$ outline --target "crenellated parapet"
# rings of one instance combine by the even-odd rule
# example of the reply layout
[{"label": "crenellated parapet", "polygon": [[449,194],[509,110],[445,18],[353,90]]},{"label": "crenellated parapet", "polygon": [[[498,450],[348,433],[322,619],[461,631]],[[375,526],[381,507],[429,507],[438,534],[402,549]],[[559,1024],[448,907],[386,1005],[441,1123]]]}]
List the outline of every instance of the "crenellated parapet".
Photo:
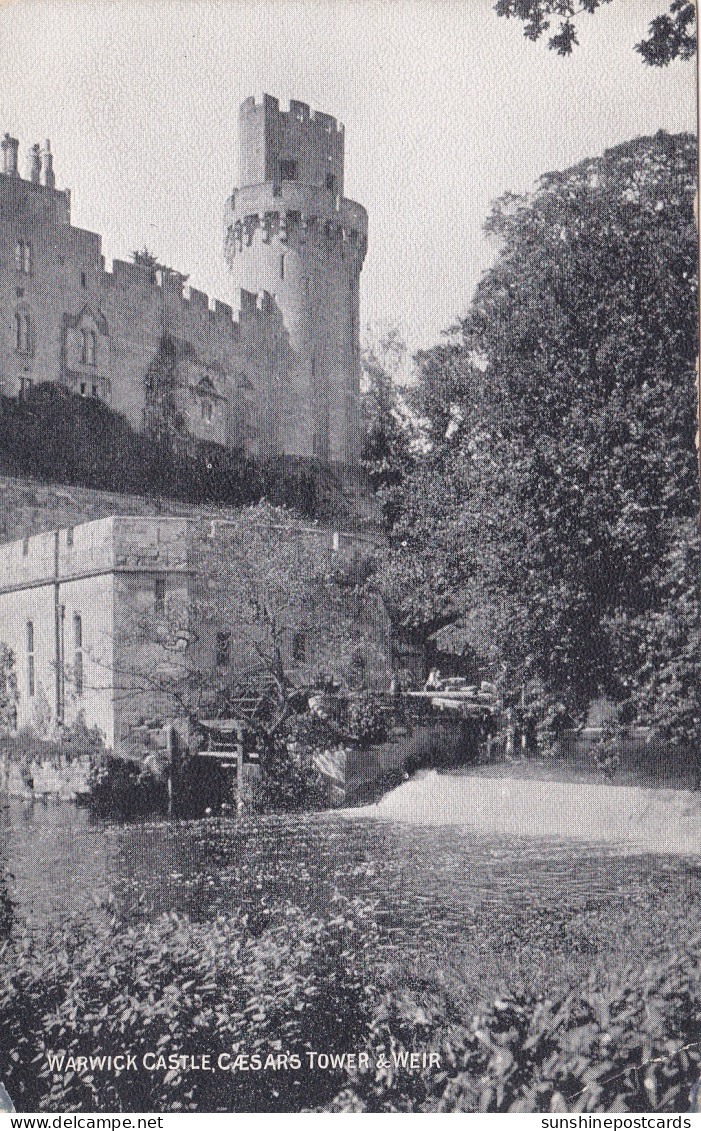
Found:
[{"label": "crenellated parapet", "polygon": [[208,324],[211,329],[226,336],[232,344],[240,341],[241,331],[240,322],[231,305],[212,298],[204,292],[187,286],[185,276],[173,270],[149,266],[131,261],[113,260],[111,271],[102,272],[102,281],[108,292],[121,291],[125,297],[130,297],[135,301],[149,304],[155,308],[161,307],[176,324],[192,322]]},{"label": "crenellated parapet", "polygon": [[359,203],[343,198],[333,210],[329,208],[325,193],[310,186],[284,186],[282,193],[274,193],[269,185],[235,191],[227,203],[227,221],[225,235],[225,257],[230,267],[234,258],[257,241],[264,245],[275,243],[300,249],[306,245],[314,245],[319,252],[330,257],[342,253],[349,256],[356,270],[361,269],[367,250],[368,219],[366,210]]}]

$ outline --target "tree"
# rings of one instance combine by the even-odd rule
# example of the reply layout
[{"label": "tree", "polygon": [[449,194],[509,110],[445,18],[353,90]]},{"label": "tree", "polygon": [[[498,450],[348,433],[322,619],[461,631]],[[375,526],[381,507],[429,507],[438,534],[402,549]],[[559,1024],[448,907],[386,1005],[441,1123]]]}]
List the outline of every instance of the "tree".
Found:
[{"label": "tree", "polygon": [[[498,16],[520,19],[524,25],[524,36],[535,41],[549,31],[551,26],[549,16],[560,17],[559,29],[549,39],[548,46],[562,56],[569,56],[578,42],[576,32],[576,18],[583,14],[593,15],[598,9],[612,0],[496,0],[495,9]],[[645,63],[654,66],[664,66],[677,59],[688,61],[695,56],[697,47],[696,8],[693,0],[671,0],[668,11],[662,13],[651,22],[647,38],[636,45],[635,50],[641,54]]]},{"label": "tree", "polygon": [[696,180],[696,142],[691,136],[661,134],[627,143],[561,173],[546,174],[529,196],[506,196],[495,204],[486,228],[501,245],[496,263],[482,278],[470,308],[448,344],[437,347],[421,368],[447,399],[433,411],[436,420],[459,398],[456,428],[435,435],[433,448],[407,486],[405,510],[395,525],[392,548],[382,578],[400,618],[432,631],[449,632],[458,647],[471,646],[524,678],[537,678],[571,715],[582,717],[591,698],[602,692],[629,704],[635,713],[652,717],[656,679],[642,671],[642,656],[654,667],[653,644],[632,652],[619,643],[659,614],[656,640],[670,655],[685,646],[668,625],[673,589],[664,572],[696,510],[693,389],[698,317],[696,238],[692,207]]},{"label": "tree", "polygon": [[165,719],[206,717],[237,714],[243,692],[264,693],[276,708],[270,713],[260,712],[261,725],[276,725],[303,688],[321,673],[348,685],[386,670],[385,633],[374,618],[382,615],[361,592],[369,567],[362,554],[335,545],[329,532],[303,522],[287,510],[262,503],[239,512],[234,519],[209,524],[189,538],[187,553],[189,580],[170,587],[159,607],[135,594],[117,616],[113,653],[108,649],[109,674],[131,719],[147,713]]},{"label": "tree", "polygon": [[401,499],[404,480],[414,465],[418,426],[407,402],[406,392],[401,390],[398,381],[406,356],[406,345],[394,328],[386,334],[372,341],[363,348],[361,362],[362,368],[361,405],[364,424],[364,440],[361,463],[380,505],[384,530],[389,533],[401,508]]}]

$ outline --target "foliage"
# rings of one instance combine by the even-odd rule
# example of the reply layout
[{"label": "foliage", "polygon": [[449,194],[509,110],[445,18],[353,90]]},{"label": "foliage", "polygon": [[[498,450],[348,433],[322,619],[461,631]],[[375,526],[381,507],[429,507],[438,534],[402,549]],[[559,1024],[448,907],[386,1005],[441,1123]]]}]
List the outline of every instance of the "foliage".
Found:
[{"label": "foliage", "polygon": [[695,520],[690,519],[676,527],[676,537],[659,565],[659,599],[655,607],[625,623],[620,617],[612,627],[612,636],[619,653],[618,663],[624,669],[626,653],[631,652],[640,660],[630,679],[630,700],[641,720],[673,747],[695,760],[697,771],[697,788],[701,787],[701,604],[699,592],[701,573],[701,547]]},{"label": "foliage", "polygon": [[[497,0],[494,6],[497,15],[523,21],[525,38],[535,41],[551,29],[550,16],[560,17],[559,29],[549,38],[548,46],[562,56],[569,56],[578,42],[576,31],[576,17],[583,13],[593,15],[598,9],[612,0]],[[664,66],[677,59],[687,61],[695,57],[697,44],[695,3],[691,0],[671,0],[668,10],[653,19],[649,27],[648,38],[637,44],[635,49],[641,54],[645,63],[655,66]]]},{"label": "foliage", "polygon": [[323,808],[325,799],[324,787],[314,763],[315,756],[340,747],[341,742],[338,730],[331,722],[312,712],[289,715],[274,734],[260,734],[258,738],[262,779],[255,799],[258,808],[264,811],[289,811]]},{"label": "foliage", "polygon": [[168,803],[167,784],[164,778],[151,774],[135,761],[109,756],[105,756],[94,763],[90,779],[89,806],[96,815],[116,819],[133,819],[151,814],[167,812]]},{"label": "foliage", "polygon": [[4,643],[0,641],[0,735],[8,731],[12,731],[16,725],[17,709],[17,682],[15,668],[15,657],[10,648]]},{"label": "foliage", "polygon": [[[29,929],[0,953],[0,1071],[19,1111],[301,1111],[672,1112],[689,1110],[689,1095],[699,1076],[698,1016],[701,1005],[701,939],[690,935],[684,953],[664,952],[644,964],[614,968],[609,952],[576,987],[560,984],[545,996],[532,989],[507,989],[468,1015],[445,978],[398,980],[395,968],[370,967],[369,956],[377,955],[380,937],[370,906],[337,898],[327,919],[305,915],[292,905],[276,909],[263,930],[239,914],[197,924],[175,913],[125,928],[114,916],[101,926],[62,926],[40,942]],[[136,1057],[136,1071],[74,1070],[65,1063],[69,1056],[106,1056],[128,1050]],[[307,1052],[368,1051],[369,1070],[351,1066],[309,1071]],[[190,1071],[180,1061],[169,1067],[168,1056],[199,1058],[205,1050],[215,1066],[220,1052],[239,1070]],[[437,1053],[438,1066],[410,1071],[401,1061],[413,1051]],[[163,1068],[144,1070],[142,1056],[154,1052],[167,1058]],[[46,1053],[64,1055],[63,1069],[49,1067]],[[273,1067],[287,1053],[287,1067]]]},{"label": "foliage", "polygon": [[387,335],[365,346],[361,359],[362,369],[361,404],[364,420],[364,443],[361,461],[371,487],[380,502],[384,530],[390,532],[401,509],[403,482],[415,463],[414,447],[417,441],[417,420],[412,416],[405,391],[400,389],[399,379],[406,354],[406,346],[395,330],[391,330]]},{"label": "foliage", "polygon": [[103,736],[97,727],[90,728],[86,726],[84,718],[81,712],[72,726],[62,728],[49,737],[43,736],[30,727],[25,727],[18,731],[0,735],[0,753],[7,756],[11,762],[27,765],[32,761],[52,765],[57,768],[62,765],[84,761],[95,767],[99,766],[106,754]]},{"label": "foliage", "polygon": [[[40,952],[28,936],[15,957],[6,947],[0,987],[0,1041],[3,1078],[19,1110],[211,1111],[299,1110],[332,1097],[341,1073],[309,1073],[305,1051],[329,1048],[341,1031],[349,1047],[355,1047],[365,1012],[363,1005],[373,989],[364,979],[363,947],[372,945],[375,929],[365,909],[340,901],[335,915],[327,921],[306,917],[290,906],[282,911],[277,925],[256,939],[243,917],[220,918],[200,926],[174,914],[125,930],[114,920],[108,930],[58,929]],[[193,1056],[228,1052],[232,1066],[238,1053],[263,1059],[289,1050],[302,1058],[302,1070],[189,1072],[177,1067],[169,1071],[106,1073],[51,1072],[45,1058],[47,1050],[77,1056],[86,1053],[85,1032],[90,1029],[90,1053],[100,1056],[130,1050],[140,1060],[145,1052]]]},{"label": "foliage", "polygon": [[595,763],[609,781],[613,781],[620,764],[620,750],[621,728],[617,716],[606,720],[599,735],[594,743],[593,756]]},{"label": "foliage", "polygon": [[361,595],[367,572],[360,561],[348,559],[344,552],[336,550],[324,530],[303,527],[290,511],[264,502],[240,512],[237,517],[218,530],[216,539],[202,547],[201,586],[196,600],[197,614],[219,631],[230,627],[232,641],[236,642],[238,667],[259,665],[275,683],[284,702],[302,686],[309,685],[313,672],[322,668],[347,685],[354,680],[353,669],[359,650],[381,664],[382,657],[375,657],[373,643],[377,634],[370,602]]},{"label": "foliage", "polygon": [[214,446],[193,446],[187,451],[179,451],[172,445],[170,433],[161,437],[163,441],[155,444],[152,437],[134,431],[125,418],[94,397],[81,397],[53,383],[42,383],[33,388],[21,401],[3,398],[0,414],[0,470],[6,474],[32,476],[44,480],[132,494],[161,495],[195,503],[220,502],[242,506],[264,497],[314,516],[320,508],[319,492],[310,470],[276,463],[255,464],[236,453]]},{"label": "foliage", "polygon": [[[698,322],[696,238],[692,207],[696,180],[696,141],[689,136],[661,134],[627,143],[561,173],[546,174],[529,196],[506,196],[495,204],[487,226],[501,248],[450,343],[424,357],[420,371],[430,374],[434,444],[406,484],[404,510],[393,530],[391,548],[378,578],[395,620],[417,633],[449,640],[455,652],[471,646],[492,670],[505,666],[515,687],[537,679],[550,699],[576,721],[601,691],[618,701],[631,699],[634,713],[660,716],[660,670],[669,688],[683,669],[669,667],[674,649],[685,672],[676,697],[680,707],[696,663],[692,628],[698,603],[691,565],[698,544],[692,526],[697,503],[693,384]],[[675,613],[673,566],[680,543],[688,545],[684,616]],[[698,713],[690,691],[685,725],[691,734]],[[455,428],[442,428],[452,411]]]},{"label": "foliage", "polygon": [[370,692],[355,694],[349,699],[348,726],[350,733],[361,748],[384,742],[388,736],[388,726],[387,715],[378,702],[377,697]]}]

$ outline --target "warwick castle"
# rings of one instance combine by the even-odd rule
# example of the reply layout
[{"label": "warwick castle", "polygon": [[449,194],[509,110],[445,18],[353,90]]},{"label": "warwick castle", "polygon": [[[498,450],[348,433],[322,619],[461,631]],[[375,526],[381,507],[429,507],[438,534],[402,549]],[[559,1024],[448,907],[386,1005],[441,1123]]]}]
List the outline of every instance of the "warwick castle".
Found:
[{"label": "warwick castle", "polygon": [[164,428],[185,445],[214,444],[256,459],[289,456],[353,468],[359,457],[359,277],[367,248],[367,213],[361,205],[344,197],[344,132],[335,119],[294,100],[286,112],[268,94],[259,105],[252,97],[243,102],[239,114],[240,182],[224,207],[224,252],[237,295],[237,309],[184,285],[186,277],[139,254],[133,262],[115,260],[107,271],[98,234],[71,226],[70,190],[56,188],[50,143],[29,149],[26,178],[19,173],[17,138],[3,136],[0,182],[0,390],[5,397],[21,398],[38,382],[55,382],[78,395],[99,398],[141,431],[158,436]]}]

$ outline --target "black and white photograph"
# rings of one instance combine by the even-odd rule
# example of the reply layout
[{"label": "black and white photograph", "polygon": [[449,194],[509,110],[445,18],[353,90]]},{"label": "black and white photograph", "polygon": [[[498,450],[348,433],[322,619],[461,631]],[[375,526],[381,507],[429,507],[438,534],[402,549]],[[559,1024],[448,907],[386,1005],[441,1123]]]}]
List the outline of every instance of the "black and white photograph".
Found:
[{"label": "black and white photograph", "polygon": [[493,1113],[541,1117],[540,1127],[690,1128],[701,1107],[701,707],[697,17],[695,0],[10,0],[0,6],[0,1113],[2,1127],[163,1128],[214,1113]]}]

